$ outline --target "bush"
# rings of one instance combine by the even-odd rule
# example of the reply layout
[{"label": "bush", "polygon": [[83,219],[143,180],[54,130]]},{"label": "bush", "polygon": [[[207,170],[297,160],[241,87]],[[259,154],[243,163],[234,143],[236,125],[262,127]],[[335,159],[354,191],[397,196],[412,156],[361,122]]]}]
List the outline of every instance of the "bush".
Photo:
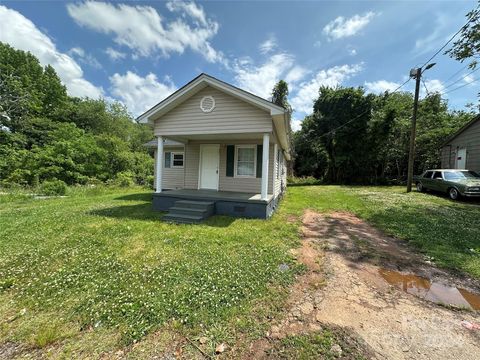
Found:
[{"label": "bush", "polygon": [[41,184],[39,189],[41,194],[43,195],[50,196],[60,196],[65,195],[67,190],[67,186],[66,183],[60,180],[48,180],[50,181],[46,181]]},{"label": "bush", "polygon": [[116,176],[114,181],[113,182],[114,185],[121,187],[130,187],[134,185],[135,184],[134,179],[135,177],[133,173],[129,171],[125,171],[123,172],[119,172]]},{"label": "bush", "polygon": [[288,186],[296,186],[313,185],[317,185],[321,184],[321,180],[315,178],[311,176],[307,176],[309,177],[289,177],[287,178],[287,182]]}]

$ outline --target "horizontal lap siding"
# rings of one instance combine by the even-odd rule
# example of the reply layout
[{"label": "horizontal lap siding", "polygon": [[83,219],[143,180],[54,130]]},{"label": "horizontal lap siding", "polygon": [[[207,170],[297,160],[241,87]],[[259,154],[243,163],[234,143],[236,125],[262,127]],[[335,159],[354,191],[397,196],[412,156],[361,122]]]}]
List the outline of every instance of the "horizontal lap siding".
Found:
[{"label": "horizontal lap siding", "polygon": [[[165,168],[163,160],[162,169],[162,189],[180,189],[184,188],[184,172],[185,168]],[[173,148],[165,147],[164,152],[174,151],[175,152],[180,152],[184,151],[183,147],[179,147]],[[157,152],[155,149],[154,156],[155,160],[154,165],[154,174],[156,174],[156,160]],[[156,178],[154,175],[154,188],[156,188]]]},{"label": "horizontal lap siding", "polygon": [[199,162],[199,158],[200,146],[199,144],[188,144],[184,147],[186,148],[185,155],[185,188],[190,189],[198,189]]},{"label": "horizontal lap siding", "polygon": [[[226,145],[251,144],[261,144],[260,140],[247,140],[243,141],[222,141],[220,148],[219,181],[219,191],[230,191],[254,193],[261,193],[261,178],[246,178],[226,177]],[[200,144],[206,142],[196,143],[192,142],[186,145],[185,180],[185,188],[190,189],[198,189],[199,164]],[[270,145],[269,162],[269,176],[268,193],[272,194],[273,184],[273,178],[271,175],[274,168],[274,163],[273,144]],[[212,144],[217,144],[220,142],[211,141]]]},{"label": "horizontal lap siding", "polygon": [[[442,167],[454,167],[455,165],[456,152],[457,148],[466,148],[467,152],[466,161],[466,168],[475,171],[480,171],[480,119],[460,134],[449,143],[451,146],[451,155],[450,152],[450,146],[445,146],[442,150]],[[450,154],[450,164],[448,160]]]},{"label": "horizontal lap siding", "polygon": [[[272,132],[272,120],[270,114],[251,105],[243,101],[210,87],[207,87],[155,121],[154,135],[181,135],[231,133],[254,132]],[[200,101],[205,96],[213,96],[215,100],[215,107],[213,111],[209,113],[204,113],[200,108]]]}]

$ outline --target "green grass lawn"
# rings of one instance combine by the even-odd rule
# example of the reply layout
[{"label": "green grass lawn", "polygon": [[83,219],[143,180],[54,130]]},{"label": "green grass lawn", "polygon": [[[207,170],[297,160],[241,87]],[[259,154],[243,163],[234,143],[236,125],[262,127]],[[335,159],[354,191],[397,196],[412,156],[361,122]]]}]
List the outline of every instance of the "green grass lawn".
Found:
[{"label": "green grass lawn", "polygon": [[[353,212],[389,233],[407,240],[442,266],[465,272],[480,279],[480,207],[474,204],[456,203],[440,197],[416,193],[406,194],[399,188],[311,186],[290,188],[278,212],[268,221],[214,217],[200,225],[174,225],[161,222],[162,214],[151,210],[150,193],[144,189],[118,190],[105,189],[73,190],[67,198],[36,199],[26,196],[0,195],[0,344],[11,341],[35,348],[42,348],[54,344],[56,355],[68,357],[80,354],[94,357],[105,351],[111,351],[141,339],[148,339],[159,330],[167,329],[192,337],[207,336],[212,352],[216,343],[225,342],[231,345],[239,338],[254,338],[263,335],[268,327],[268,317],[278,316],[287,294],[285,289],[301,269],[289,255],[289,249],[298,245],[300,221],[287,221],[309,208],[324,212],[339,210]],[[288,271],[280,271],[279,264],[290,264]]]}]

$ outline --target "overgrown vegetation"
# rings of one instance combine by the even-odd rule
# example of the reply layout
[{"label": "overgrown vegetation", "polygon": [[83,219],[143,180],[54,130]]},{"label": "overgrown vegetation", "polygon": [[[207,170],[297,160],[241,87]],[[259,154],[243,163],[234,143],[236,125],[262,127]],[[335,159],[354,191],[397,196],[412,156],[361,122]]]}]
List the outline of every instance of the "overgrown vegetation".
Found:
[{"label": "overgrown vegetation", "polygon": [[[129,184],[150,184],[153,178],[153,160],[142,145],[152,138],[152,129],[135,123],[125,107],[118,103],[111,103],[104,100],[81,99],[68,96],[65,88],[52,66],[42,67],[36,57],[29,53],[14,49],[6,44],[0,43],[0,185],[5,187],[20,186],[37,188],[42,182],[61,181],[68,185],[79,184],[95,184],[102,182]],[[44,189],[50,186],[45,184]]]},{"label": "overgrown vegetation", "polygon": [[[408,153],[413,99],[410,93],[385,93],[381,95],[368,94],[361,88],[333,88],[321,87],[318,98],[314,104],[312,115],[306,117],[302,124],[302,129],[294,134],[295,159],[295,174],[300,177],[312,176],[330,183],[355,184],[383,184],[404,181],[407,173]],[[419,173],[428,168],[434,168],[440,165],[439,149],[443,141],[451,134],[472,118],[473,113],[449,110],[446,102],[437,94],[431,94],[420,101],[419,105],[416,150],[415,173]]]}]

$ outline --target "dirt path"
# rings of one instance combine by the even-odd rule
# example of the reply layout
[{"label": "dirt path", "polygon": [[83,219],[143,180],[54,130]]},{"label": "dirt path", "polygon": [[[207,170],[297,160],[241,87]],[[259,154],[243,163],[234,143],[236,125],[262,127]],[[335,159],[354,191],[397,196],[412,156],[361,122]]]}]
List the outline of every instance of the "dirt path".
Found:
[{"label": "dirt path", "polygon": [[469,330],[462,326],[462,320],[480,324],[480,312],[450,309],[427,301],[406,293],[388,284],[378,272],[383,268],[415,273],[446,284],[455,285],[474,290],[479,285],[471,280],[458,278],[431,265],[420,256],[413,253],[401,242],[382,233],[351,214],[343,213],[333,213],[325,216],[307,210],[303,219],[303,244],[296,254],[298,259],[308,267],[307,273],[301,276],[292,290],[287,314],[281,322],[272,326],[268,338],[257,342],[252,348],[256,350],[251,354],[256,358],[267,358],[267,350],[275,339],[318,330],[323,326],[343,327],[364,341],[366,349],[377,359],[478,359],[480,355],[480,330]]}]

